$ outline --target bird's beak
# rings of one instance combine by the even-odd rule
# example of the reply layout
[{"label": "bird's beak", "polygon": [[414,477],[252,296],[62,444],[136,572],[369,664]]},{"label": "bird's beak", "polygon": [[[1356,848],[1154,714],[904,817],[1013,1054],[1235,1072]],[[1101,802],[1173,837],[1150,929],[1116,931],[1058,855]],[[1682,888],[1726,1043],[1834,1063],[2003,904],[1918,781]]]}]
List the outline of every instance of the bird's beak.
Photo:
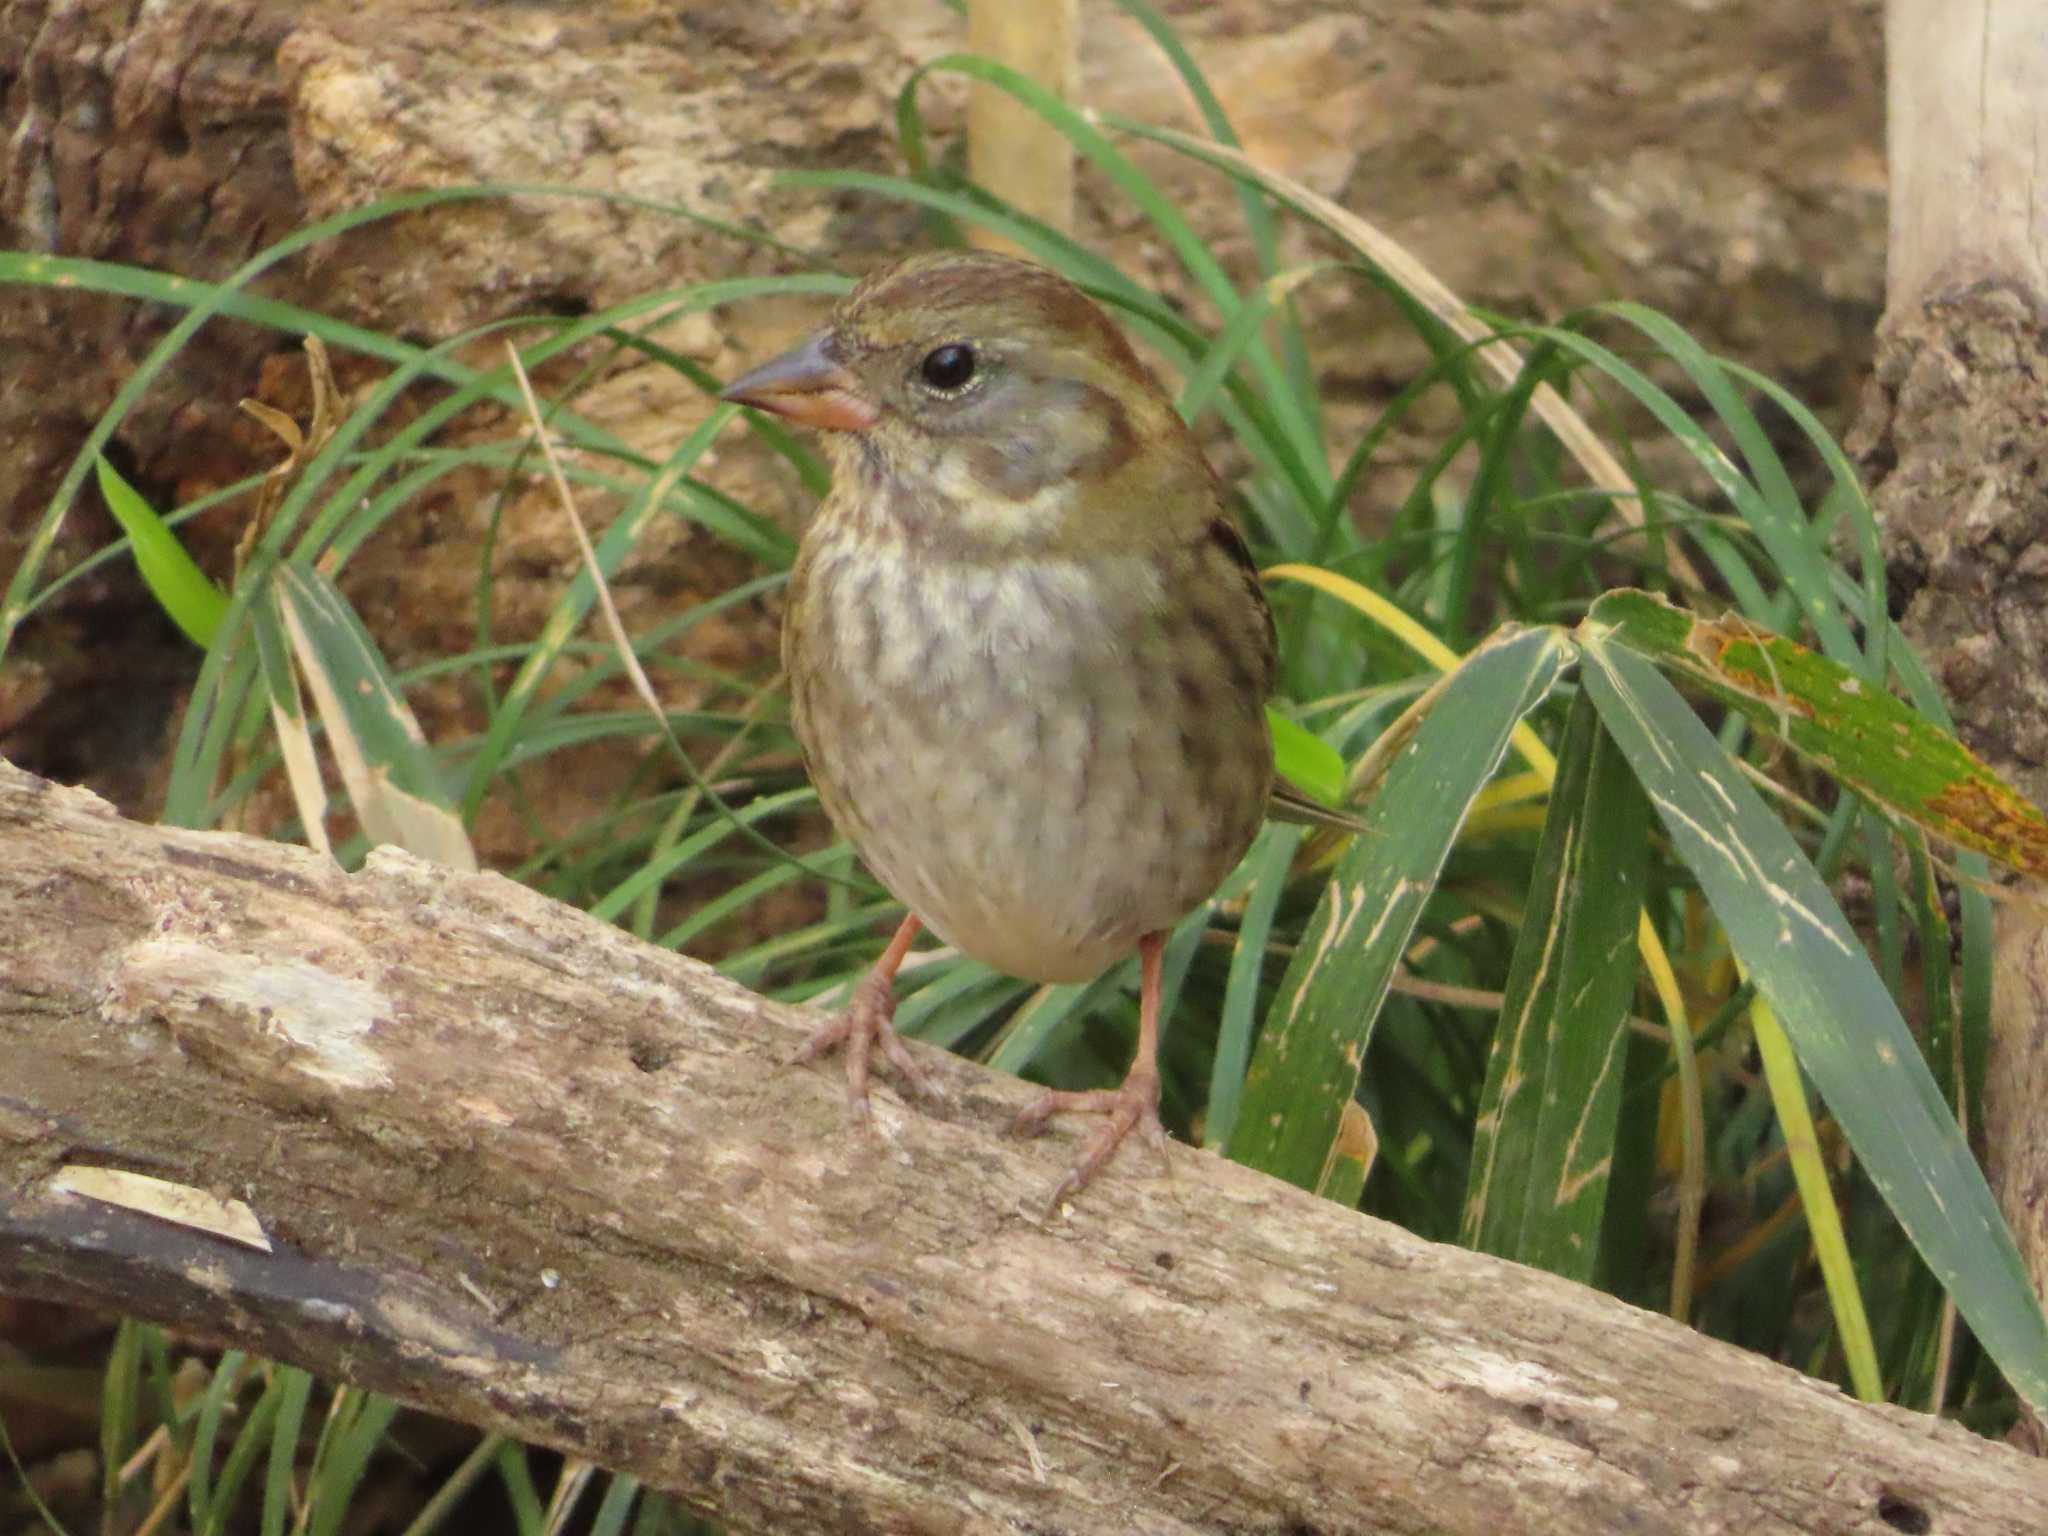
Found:
[{"label": "bird's beak", "polygon": [[879,408],[859,391],[858,381],[834,356],[834,334],[830,329],[818,332],[794,348],[742,376],[720,394],[721,399],[767,411],[801,425],[828,430],[859,432],[872,427],[879,418]]}]

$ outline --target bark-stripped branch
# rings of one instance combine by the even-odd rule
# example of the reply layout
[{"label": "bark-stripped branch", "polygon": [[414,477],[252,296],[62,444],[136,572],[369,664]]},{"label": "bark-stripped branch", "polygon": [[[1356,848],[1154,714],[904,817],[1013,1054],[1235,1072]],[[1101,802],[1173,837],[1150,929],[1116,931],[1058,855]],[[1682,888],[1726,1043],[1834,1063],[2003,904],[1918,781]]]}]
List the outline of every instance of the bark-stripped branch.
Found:
[{"label": "bark-stripped branch", "polygon": [[[1831,1389],[1572,1283],[1413,1237],[1204,1154],[1132,1151],[1060,1221],[1038,1216],[1080,1133],[1020,1143],[1005,1133],[1022,1085],[951,1058],[929,1057],[947,1099],[931,1113],[879,1093],[875,1136],[849,1131],[835,1074],[778,1066],[806,1018],[494,876],[460,876],[387,852],[351,877],[290,846],[129,824],[96,800],[0,767],[0,1288],[105,1305],[251,1348],[632,1472],[755,1531],[1194,1532],[2039,1532],[2048,1470],[1944,1422],[1849,1402]],[[269,1253],[61,1190],[64,1165],[125,1168],[248,1202],[273,1245]]]}]

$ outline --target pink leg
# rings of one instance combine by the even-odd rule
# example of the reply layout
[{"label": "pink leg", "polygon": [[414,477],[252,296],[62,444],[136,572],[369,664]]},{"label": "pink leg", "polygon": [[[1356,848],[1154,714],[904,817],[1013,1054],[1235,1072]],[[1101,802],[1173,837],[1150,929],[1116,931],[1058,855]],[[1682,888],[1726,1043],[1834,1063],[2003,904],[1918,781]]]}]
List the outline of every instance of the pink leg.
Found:
[{"label": "pink leg", "polygon": [[1053,1115],[1061,1113],[1096,1113],[1107,1119],[1078,1162],[1054,1192],[1049,1208],[1055,1211],[1064,1200],[1087,1185],[1132,1131],[1141,1127],[1149,1138],[1162,1147],[1167,1137],[1158,1115],[1160,1084],[1157,1057],[1159,1040],[1164,932],[1155,932],[1140,939],[1141,979],[1140,1032],[1133,1061],[1123,1083],[1116,1090],[1048,1091],[1020,1114],[1014,1126],[1018,1133],[1036,1132]]},{"label": "pink leg", "polygon": [[876,1044],[910,1088],[921,1096],[932,1097],[932,1088],[893,1028],[895,978],[922,925],[915,913],[905,917],[885,951],[855,989],[844,1010],[830,1023],[821,1028],[789,1059],[792,1065],[807,1063],[840,1046],[847,1047],[847,1095],[850,1112],[861,1121],[869,1119],[868,1081],[871,1057]]}]

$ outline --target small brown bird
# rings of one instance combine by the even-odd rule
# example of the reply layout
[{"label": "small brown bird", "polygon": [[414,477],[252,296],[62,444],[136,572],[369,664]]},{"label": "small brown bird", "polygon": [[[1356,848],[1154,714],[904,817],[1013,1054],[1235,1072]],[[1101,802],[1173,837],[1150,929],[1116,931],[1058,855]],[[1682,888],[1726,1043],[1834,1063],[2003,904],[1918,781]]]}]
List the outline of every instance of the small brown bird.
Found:
[{"label": "small brown bird", "polygon": [[1135,950],[1142,959],[1141,1027],[1131,1071],[1116,1091],[1045,1093],[1017,1122],[1030,1130],[1060,1112],[1097,1112],[1107,1119],[1053,1202],[1084,1186],[1136,1126],[1158,1137],[1161,959],[1164,937],[1235,865],[1260,827],[1274,762],[1263,706],[1275,674],[1274,630],[1256,572],[1212,470],[1167,396],[1108,317],[1073,284],[1033,264],[986,253],[913,256],[870,276],[840,305],[826,329],[732,384],[724,397],[827,431],[834,484],[804,536],[787,593],[782,645],[796,733],[823,805],[875,874],[911,913],[839,1018],[812,1038],[800,1060],[845,1045],[850,1102],[865,1114],[870,1055],[877,1047],[913,1087],[925,1086],[893,1028],[893,978],[921,925],[992,967],[1039,983],[1089,980]]}]

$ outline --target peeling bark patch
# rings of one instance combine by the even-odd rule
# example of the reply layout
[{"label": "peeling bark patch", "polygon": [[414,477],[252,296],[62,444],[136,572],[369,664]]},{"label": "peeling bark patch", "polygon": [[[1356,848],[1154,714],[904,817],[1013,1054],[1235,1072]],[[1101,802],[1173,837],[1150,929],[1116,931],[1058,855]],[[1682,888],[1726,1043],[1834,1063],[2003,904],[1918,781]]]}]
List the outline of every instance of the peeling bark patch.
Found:
[{"label": "peeling bark patch", "polygon": [[1568,1409],[1594,1417],[1614,1415],[1621,1407],[1619,1400],[1604,1393],[1585,1393],[1545,1366],[1533,1361],[1508,1359],[1500,1355],[1468,1347],[1445,1356],[1445,1374],[1503,1404],[1519,1409],[1538,1408],[1552,1421],[1566,1419]]},{"label": "peeling bark patch", "polygon": [[246,1006],[275,1008],[270,1022],[309,1055],[301,1070],[336,1087],[363,1088],[386,1086],[391,1082],[391,1071],[368,1041],[378,1016],[390,1010],[381,995],[361,982],[333,977],[313,966],[295,963],[254,968],[243,979]]},{"label": "peeling bark patch", "polygon": [[99,1201],[197,1230],[268,1253],[272,1248],[255,1214],[245,1202],[224,1198],[194,1187],[120,1169],[68,1164],[49,1181],[47,1188],[54,1194]]},{"label": "peeling bark patch", "polygon": [[102,1009],[115,1022],[130,1022],[140,1014],[139,1000],[150,997],[176,1028],[178,1014],[227,1008],[258,1017],[267,1032],[298,1048],[293,1064],[308,1077],[337,1088],[364,1089],[389,1086],[393,1074],[370,1040],[379,1017],[393,1014],[393,1005],[370,984],[297,957],[257,961],[176,937],[157,937],[134,946],[123,956]]}]

